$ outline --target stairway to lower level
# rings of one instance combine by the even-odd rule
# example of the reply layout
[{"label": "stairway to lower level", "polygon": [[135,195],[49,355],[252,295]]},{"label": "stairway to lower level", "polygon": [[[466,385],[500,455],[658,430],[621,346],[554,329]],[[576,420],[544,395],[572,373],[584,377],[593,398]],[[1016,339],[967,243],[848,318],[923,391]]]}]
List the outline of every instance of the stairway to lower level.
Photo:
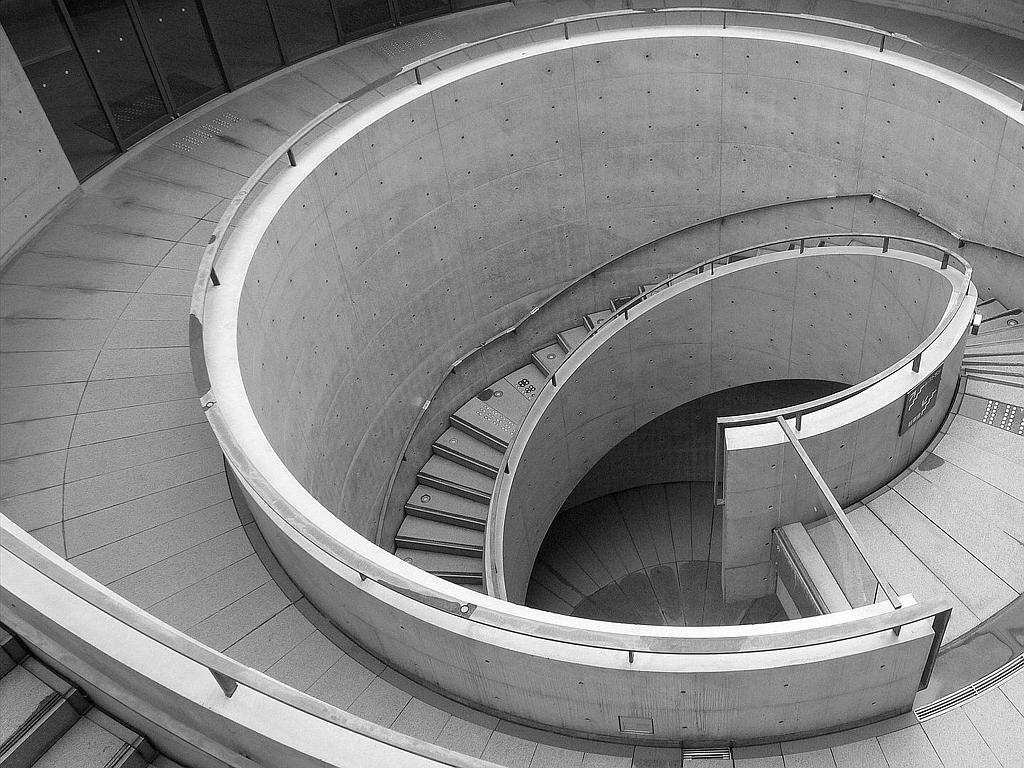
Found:
[{"label": "stairway to lower level", "polygon": [[21,643],[4,628],[0,626],[0,766],[8,768],[142,768],[149,765],[159,768],[181,768],[176,764],[159,755],[145,739],[92,706],[82,692],[27,653]]},{"label": "stairway to lower level", "polygon": [[[984,320],[978,336],[969,337],[963,363],[963,391],[945,431],[909,470],[880,491],[845,511],[882,576],[900,593],[911,593],[919,599],[937,597],[948,600],[953,608],[945,640],[955,640],[1006,607],[1024,591],[1024,379],[1016,371],[1024,371],[1024,327],[996,322],[1014,319],[1021,313],[991,301],[980,304]],[[836,520],[826,518],[804,526],[796,523],[777,532],[801,561],[803,571],[820,597],[819,605],[840,611],[845,603],[864,604],[883,597],[874,595],[874,581],[861,560],[852,553],[849,541]],[[988,369],[983,363],[999,360]]]},{"label": "stairway to lower level", "polygon": [[[432,444],[432,455],[417,474],[417,484],[404,506],[404,517],[394,541],[396,555],[428,572],[483,592],[483,559],[484,531],[495,478],[501,466],[505,452],[540,389],[566,358],[587,336],[633,296],[611,298],[609,308],[586,314],[581,325],[558,332],[550,343],[533,352],[530,362],[491,384],[450,416],[448,429]],[[638,286],[638,295],[653,286]]]}]

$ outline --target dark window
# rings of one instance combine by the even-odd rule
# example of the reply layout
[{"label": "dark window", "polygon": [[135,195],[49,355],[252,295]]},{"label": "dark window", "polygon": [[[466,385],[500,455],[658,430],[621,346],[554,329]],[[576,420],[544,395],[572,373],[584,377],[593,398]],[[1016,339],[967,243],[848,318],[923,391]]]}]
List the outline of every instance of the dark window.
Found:
[{"label": "dark window", "polygon": [[339,43],[333,9],[329,0],[272,0],[274,16],[286,58],[290,61],[295,61],[335,46]]},{"label": "dark window", "polygon": [[175,112],[179,114],[223,92],[227,87],[213,51],[207,29],[195,0],[135,0],[138,5],[144,32],[152,48],[161,72],[166,81]]},{"label": "dark window", "polygon": [[82,54],[91,68],[100,96],[105,100],[122,139],[129,142],[142,136],[170,118],[168,107],[161,94],[130,16],[122,0],[65,0],[65,5],[82,47]]},{"label": "dark window", "polygon": [[333,0],[337,9],[339,22],[345,39],[352,39],[384,27],[392,25],[393,21],[388,3],[384,0]]},{"label": "dark window", "polygon": [[449,12],[451,8],[449,0],[396,0],[396,5],[400,21],[405,22]]},{"label": "dark window", "polygon": [[83,179],[114,157],[118,151],[116,140],[62,19],[50,0],[3,0],[0,4],[0,20],[50,122],[78,177]]},{"label": "dark window", "polygon": [[215,38],[232,87],[237,87],[279,68],[283,63],[267,0],[202,0]]}]

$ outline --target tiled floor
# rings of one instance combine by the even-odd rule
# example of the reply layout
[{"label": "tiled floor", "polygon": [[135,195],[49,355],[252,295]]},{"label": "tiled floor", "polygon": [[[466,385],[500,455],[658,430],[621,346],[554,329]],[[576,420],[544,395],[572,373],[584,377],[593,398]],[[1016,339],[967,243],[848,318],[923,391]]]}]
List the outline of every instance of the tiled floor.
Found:
[{"label": "tiled floor", "polygon": [[[0,346],[2,511],[53,549],[134,602],[215,647],[341,707],[456,750],[510,765],[616,766],[678,764],[679,753],[581,742],[525,729],[464,708],[414,684],[360,650],[320,618],[282,574],[268,572],[253,523],[234,512],[219,453],[195,403],[187,343],[187,306],[202,249],[229,199],[264,156],[313,115],[357,87],[397,66],[406,54],[389,55],[371,40],[308,63],[220,100],[172,124],[90,181],[80,199],[35,238],[0,276]],[[962,709],[921,726],[907,719],[823,740],[737,750],[736,766],[853,765],[992,765],[993,754],[1008,768],[1024,759],[1024,676],[1018,676]],[[619,2],[576,1],[506,5],[392,31],[391,40],[411,39],[416,53],[562,15],[620,6]],[[959,47],[1022,81],[1024,61],[1005,54],[1005,40],[981,33],[966,34],[952,23],[845,3],[841,10],[869,22],[882,14],[916,35]],[[222,133],[195,144],[178,141],[220,118]],[[440,31],[424,44],[420,31]],[[963,452],[951,448],[950,463]]]}]

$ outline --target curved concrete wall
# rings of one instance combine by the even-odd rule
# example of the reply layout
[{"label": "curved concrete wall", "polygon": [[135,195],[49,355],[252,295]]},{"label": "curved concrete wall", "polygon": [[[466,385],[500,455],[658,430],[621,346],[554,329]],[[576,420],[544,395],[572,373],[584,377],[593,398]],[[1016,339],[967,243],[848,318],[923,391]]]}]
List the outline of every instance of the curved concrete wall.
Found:
[{"label": "curved concrete wall", "polygon": [[490,68],[440,87],[402,92],[351,140],[343,130],[328,138],[339,146],[316,170],[299,165],[305,178],[275,214],[249,270],[240,308],[239,347],[247,390],[263,429],[293,472],[328,507],[362,534],[373,536],[381,494],[407,426],[448,363],[519,316],[547,290],[653,235],[731,209],[822,194],[893,189],[902,200],[945,217],[966,234],[1018,245],[1024,222],[1024,126],[996,108],[999,96],[984,102],[920,73],[893,66],[901,59],[843,42],[836,51],[810,47],[811,39],[751,40],[732,30],[724,40],[688,29],[675,38],[597,42],[597,38],[537,44],[534,57]]},{"label": "curved concrete wall", "polygon": [[[713,392],[755,382],[791,378],[829,380],[853,385],[886,369],[924,341],[947,311],[962,273],[939,269],[938,261],[891,251],[882,257],[853,247],[819,248],[802,255],[795,251],[723,267],[714,277],[706,272],[656,294],[607,334],[587,340],[577,353],[582,359],[563,366],[556,392],[542,392],[534,409],[542,411],[524,426],[505,505],[502,556],[506,593],[513,602],[524,600],[535,557],[552,520],[574,487],[609,449],[647,422],[680,405]],[[875,490],[903,469],[869,464],[858,467],[858,478]],[[759,477],[760,471],[752,465],[750,475]]]}]

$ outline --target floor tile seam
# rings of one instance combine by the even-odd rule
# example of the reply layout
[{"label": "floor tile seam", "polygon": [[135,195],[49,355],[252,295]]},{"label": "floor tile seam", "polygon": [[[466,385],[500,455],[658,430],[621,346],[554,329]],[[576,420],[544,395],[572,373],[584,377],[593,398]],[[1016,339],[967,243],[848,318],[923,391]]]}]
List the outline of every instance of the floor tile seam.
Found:
[{"label": "floor tile seam", "polygon": [[[215,619],[223,613],[232,609],[239,603],[252,595],[273,581],[268,572],[268,580],[253,586],[230,602],[218,608],[208,615],[191,624],[187,629],[182,629],[183,632],[189,633],[197,627],[206,622]],[[199,581],[184,587],[152,604],[148,607],[140,606],[148,612],[158,604],[189,589],[194,589],[207,578],[230,568],[245,559],[256,554],[254,551],[245,555]],[[288,603],[272,615],[276,616],[292,604]]]},{"label": "floor tile seam", "polygon": [[902,499],[913,508],[927,521],[939,531],[957,547],[963,550],[969,556],[1013,592],[1019,595],[1021,592],[1010,584],[1005,581],[1001,576],[990,568],[984,559],[980,557],[973,552],[962,542],[948,532],[943,525],[935,520],[924,510],[920,508],[904,495],[897,484],[891,489]]},{"label": "floor tile seam", "polygon": [[108,582],[103,582],[104,586],[116,593],[120,594],[119,590],[113,586],[116,583],[140,574],[151,568],[167,563],[170,560],[230,534],[239,529],[242,526],[234,526],[215,535],[197,542],[183,549],[171,553],[166,556],[151,562],[133,571],[118,576]]},{"label": "floor tile seam", "polygon": [[[970,475],[979,481],[995,489],[1019,502],[1024,503],[1024,498],[1018,496],[1006,489],[999,486],[995,485],[959,463],[957,461],[946,456],[939,456],[940,459],[953,465],[966,474]],[[969,444],[972,449],[977,447]],[[941,442],[935,447],[941,447]]]},{"label": "floor tile seam", "polygon": [[[149,435],[154,435],[174,429],[178,429],[197,425],[206,422],[205,414],[200,414],[195,420],[169,426],[105,438],[88,442],[73,442],[68,446],[68,450],[72,450],[94,446],[102,445],[107,443]],[[83,416],[95,413],[108,413],[121,409],[111,409],[107,411],[97,411],[75,414]],[[170,403],[189,403],[190,397],[185,399],[166,401]],[[153,405],[162,405],[165,403],[157,403]],[[144,406],[130,406],[134,407],[146,407]]]},{"label": "floor tile seam", "polygon": [[[206,512],[213,507],[208,507],[201,510],[187,514],[144,531],[132,534],[116,542],[112,542],[90,550],[90,555],[100,550],[115,547],[125,550],[124,554],[126,558],[132,554],[142,554],[155,555],[161,559],[151,562],[139,569],[115,578],[111,581],[116,581],[156,564],[209,541],[230,531],[234,528],[216,529],[218,532],[205,538],[188,540],[180,536],[175,538],[174,543],[189,543],[186,547],[176,550],[161,548],[156,552],[148,551],[154,549],[152,545],[161,543],[160,538],[152,535],[157,528],[180,524],[184,518]],[[74,559],[85,557],[86,552],[67,559]],[[190,534],[195,529],[190,529]]]},{"label": "floor tile seam", "polygon": [[[112,351],[156,349],[178,349],[191,346],[188,342],[174,345],[160,344],[152,346],[108,346],[112,333],[117,328],[111,328],[97,347],[89,343],[72,346],[46,347],[13,350],[8,347],[0,351],[6,354],[40,354],[65,352]],[[79,318],[59,318],[68,322],[77,322]],[[145,295],[184,295],[182,294],[141,294]],[[173,321],[152,321],[156,322],[175,322]]]},{"label": "floor tile seam", "polygon": [[[134,465],[125,466],[115,470],[63,481],[67,485],[88,481],[115,475],[119,475],[129,470],[143,471],[147,467],[151,468],[155,465],[188,456],[216,449],[220,445],[208,445],[179,453],[162,457]],[[89,448],[124,439],[130,439],[134,437],[141,437],[181,428],[195,426],[204,422],[199,421],[194,423],[146,433],[100,442],[71,447],[63,450],[72,451],[78,448]],[[170,486],[166,490],[181,486],[180,485]],[[191,480],[203,479],[199,477]]]},{"label": "floor tile seam", "polygon": [[[98,408],[92,408],[85,410],[79,410],[78,413],[83,414],[104,413],[110,411],[121,410],[125,408],[152,405],[159,405],[168,403],[181,402],[196,399],[196,394],[191,394],[185,397],[174,397],[166,399],[156,400],[127,406],[123,405],[110,407]],[[117,381],[126,381],[132,378],[150,378],[146,376],[139,376],[119,379]],[[159,375],[183,375],[181,374],[156,374]],[[97,382],[110,380],[97,379]],[[0,390],[1,395],[4,390]]]},{"label": "floor tile seam", "polygon": [[[253,628],[242,637],[229,646],[224,651],[225,654],[234,658],[231,653],[232,649],[250,638],[263,627],[268,624],[294,605],[293,603],[289,603],[276,613],[258,626]],[[266,667],[268,669],[285,657],[289,653],[296,649],[310,637],[319,632],[316,628],[310,625],[310,631],[297,642],[289,648]],[[261,644],[260,648],[267,647],[266,645]],[[258,670],[265,674],[265,670]]]},{"label": "floor tile seam", "polygon": [[[140,608],[155,616],[159,613],[159,606],[164,603],[189,590],[195,589],[206,580],[223,573],[249,558],[253,557],[255,553],[243,555],[198,581],[183,587],[168,595],[161,597],[156,601],[148,604],[139,604]],[[215,609],[212,613],[205,615],[189,624],[177,627],[183,632],[188,633],[193,629],[214,616],[221,611],[226,609],[263,587],[273,579],[268,575],[268,580],[253,585],[230,603]],[[196,605],[194,599],[189,599],[188,604],[190,608]]]},{"label": "floor tile seam", "polygon": [[[1015,768],[1015,764],[1005,762],[1002,758],[1001,750],[989,740],[985,733],[978,725],[974,718],[970,707],[961,707],[973,727],[975,728],[988,748],[1004,768]],[[997,692],[1006,700],[1012,709],[1016,709],[1013,704],[997,687]]]},{"label": "floor tile seam", "polygon": [[[80,557],[112,545],[152,531],[165,525],[177,522],[188,516],[206,511],[226,502],[230,501],[230,497],[206,505],[197,509],[193,509],[177,514],[173,517],[162,520],[146,527],[135,530],[91,548],[68,556],[69,557]],[[79,520],[88,515],[82,515],[71,520]]]},{"label": "floor tile seam", "polygon": [[[333,669],[340,663],[346,660],[356,665],[361,669],[366,671],[371,677],[364,686],[350,700],[346,705],[336,705],[341,709],[346,711],[369,687],[374,681],[379,678],[383,679],[379,673],[375,672],[367,667],[351,655],[339,648],[344,655],[333,663],[311,683],[304,690],[307,694],[325,702],[328,700],[321,694],[313,694],[309,692],[328,677]],[[333,641],[332,642],[333,647],[338,647]],[[334,690],[329,688],[328,691]]]},{"label": "floor tile seam", "polygon": [[[190,478],[180,483],[116,502],[116,503],[90,510],[76,515],[72,515],[66,519],[74,519],[89,514],[110,509],[125,504],[138,501],[155,495],[183,488],[188,485],[211,477],[215,477],[219,474],[224,474],[223,466],[218,469],[208,474]],[[58,487],[59,483],[49,487]],[[69,485],[64,482],[63,487]],[[127,470],[121,470],[122,473]]]},{"label": "floor tile seam", "polygon": [[945,580],[917,555],[914,551],[868,504],[864,504],[864,508],[868,510],[875,519],[881,525],[921,564],[935,580],[939,582],[963,607],[970,615],[974,619],[974,623],[960,634],[968,631],[982,622],[982,619],[963,601],[958,593],[951,587],[947,584]]},{"label": "floor tile seam", "polygon": [[[113,474],[158,462],[178,458],[193,453],[218,447],[219,443],[215,441],[209,444],[191,448],[173,453],[169,453],[141,463],[131,464],[117,463],[113,469],[108,469],[90,474],[77,475],[69,478],[67,482],[76,482],[80,480],[88,480],[108,474]],[[162,429],[142,434],[74,447],[67,450],[72,451],[77,451],[81,449],[87,449],[91,450],[99,446],[103,446],[109,443],[118,443],[154,435],[158,436],[162,433],[189,430],[203,426],[203,422],[196,423]],[[189,443],[198,438],[208,438],[213,435],[212,430],[208,432],[201,432],[197,435],[190,436]],[[110,458],[104,459],[105,467],[111,467]]]}]

